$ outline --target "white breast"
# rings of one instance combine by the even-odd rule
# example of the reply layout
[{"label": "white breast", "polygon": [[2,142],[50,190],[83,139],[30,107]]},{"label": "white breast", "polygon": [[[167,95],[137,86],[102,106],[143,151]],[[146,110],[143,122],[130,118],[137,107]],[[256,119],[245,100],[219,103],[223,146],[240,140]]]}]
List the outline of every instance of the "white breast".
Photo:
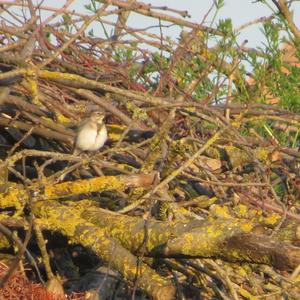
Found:
[{"label": "white breast", "polygon": [[100,149],[103,146],[107,139],[107,131],[106,126],[102,126],[100,130],[98,131],[97,125],[85,124],[80,130],[76,139],[76,144],[75,148],[82,151],[96,151]]},{"label": "white breast", "polygon": [[102,126],[95,138],[93,144],[89,150],[90,151],[96,151],[102,147],[105,143],[107,139],[107,131],[106,126]]}]

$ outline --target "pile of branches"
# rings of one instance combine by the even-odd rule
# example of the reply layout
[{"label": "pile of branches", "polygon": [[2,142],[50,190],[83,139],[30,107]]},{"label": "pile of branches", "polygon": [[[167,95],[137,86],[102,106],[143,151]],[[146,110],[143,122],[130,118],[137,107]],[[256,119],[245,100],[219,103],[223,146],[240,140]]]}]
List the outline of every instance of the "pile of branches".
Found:
[{"label": "pile of branches", "polygon": [[[299,295],[300,238],[299,234],[300,210],[300,155],[296,147],[299,143],[300,116],[279,106],[256,102],[256,98],[267,95],[269,100],[276,98],[268,87],[245,74],[242,62],[248,55],[265,55],[231,41],[235,38],[220,27],[216,29],[188,21],[188,13],[164,7],[154,7],[137,1],[91,1],[86,14],[71,10],[69,1],[59,9],[35,4],[30,0],[2,4],[0,35],[0,177],[1,237],[0,258],[9,268],[1,275],[2,295],[7,295],[7,281],[22,264],[23,275],[32,281],[45,284],[61,298],[66,293],[81,292],[77,299],[92,297],[129,299],[130,295],[146,295],[155,299],[191,298],[252,299],[256,297],[283,296],[296,300]],[[78,124],[94,111],[105,113],[109,137],[104,147],[95,153],[71,154]],[[131,11],[136,16],[152,19],[155,26],[133,28],[126,23]],[[278,8],[296,39],[298,32],[288,15],[284,1],[279,1]],[[170,39],[163,31],[172,27],[180,28],[180,38]],[[278,139],[281,135],[285,136],[285,144]],[[229,64],[228,53],[235,56]],[[273,66],[266,65],[269,74]],[[208,42],[212,39],[216,42],[213,46]]]}]

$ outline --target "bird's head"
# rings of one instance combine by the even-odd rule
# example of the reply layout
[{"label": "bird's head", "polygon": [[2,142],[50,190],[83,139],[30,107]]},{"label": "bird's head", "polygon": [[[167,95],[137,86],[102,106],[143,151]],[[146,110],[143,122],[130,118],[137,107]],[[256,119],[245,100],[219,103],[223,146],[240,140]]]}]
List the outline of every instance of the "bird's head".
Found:
[{"label": "bird's head", "polygon": [[93,112],[91,115],[90,119],[92,119],[90,120],[98,124],[102,124],[105,117],[105,115],[103,113],[99,112]]}]

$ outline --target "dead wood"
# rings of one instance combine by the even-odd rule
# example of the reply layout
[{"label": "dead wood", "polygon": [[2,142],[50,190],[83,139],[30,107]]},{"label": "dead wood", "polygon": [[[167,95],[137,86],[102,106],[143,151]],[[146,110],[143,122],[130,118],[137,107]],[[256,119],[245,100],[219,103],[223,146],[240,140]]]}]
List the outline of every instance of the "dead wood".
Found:
[{"label": "dead wood", "polygon": [[[65,281],[79,280],[69,275],[93,271],[96,266],[107,268],[106,281],[110,269],[117,271],[111,275],[114,282],[122,282],[120,290],[103,292],[111,297],[133,297],[137,289],[155,299],[191,298],[195,297],[229,299],[264,297],[275,294],[296,299],[299,294],[299,220],[300,204],[299,105],[293,99],[299,99],[299,80],[299,33],[288,6],[282,1],[272,1],[283,19],[278,20],[291,38],[288,44],[293,59],[287,59],[280,49],[251,49],[236,41],[236,33],[227,20],[211,28],[204,25],[210,13],[219,10],[215,1],[201,23],[190,22],[186,11],[134,1],[91,1],[88,14],[70,9],[71,0],[60,8],[43,5],[36,6],[32,1],[1,2],[0,51],[0,211],[2,234],[0,238],[0,255],[7,251],[16,258],[5,278],[11,277],[17,264],[27,268],[16,262],[28,263],[28,278],[39,281],[56,281],[56,272]],[[109,136],[104,147],[95,153],[71,154],[77,129],[94,110],[104,113]],[[278,31],[276,16],[254,20]],[[146,28],[130,21],[136,15],[142,16],[154,24]],[[68,263],[60,265],[63,251],[69,252],[69,263],[78,271],[68,273]],[[166,30],[180,26],[181,32],[178,37],[170,38]],[[244,63],[252,62],[252,70],[246,72]],[[98,284],[95,293],[105,285]],[[13,237],[14,229],[20,237]],[[237,32],[250,24],[238,28]],[[31,255],[29,260],[23,253]]]}]

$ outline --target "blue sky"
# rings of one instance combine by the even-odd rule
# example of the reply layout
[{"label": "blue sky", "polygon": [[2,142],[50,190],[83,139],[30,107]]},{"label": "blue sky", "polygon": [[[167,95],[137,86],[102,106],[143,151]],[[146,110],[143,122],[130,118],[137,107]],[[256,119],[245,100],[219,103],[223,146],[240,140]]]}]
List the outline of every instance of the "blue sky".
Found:
[{"label": "blue sky", "polygon": [[[218,17],[222,19],[231,18],[235,28],[241,25],[254,20],[260,17],[268,16],[273,12],[265,5],[252,0],[224,0],[225,6],[222,8]],[[214,0],[148,0],[143,3],[149,3],[154,6],[167,6],[171,8],[175,8],[181,10],[187,10],[191,16],[190,20],[198,23],[202,20],[209,8],[212,4]],[[247,39],[249,47],[261,46],[263,41],[263,36],[259,29],[259,25],[252,25],[242,31],[239,37],[239,41],[241,42]],[[144,16],[132,14],[128,22],[131,27],[138,28],[136,27],[142,28],[151,25],[157,25],[157,20],[151,19]],[[84,12],[84,4],[90,3],[90,0],[76,0],[73,3],[72,8],[80,12]],[[296,2],[293,7],[294,13],[294,19],[299,29],[300,27],[300,2]],[[43,4],[56,7],[60,7],[66,2],[64,1],[44,0]],[[164,32],[174,38],[178,37],[181,28],[173,28]],[[212,18],[213,14],[210,14],[207,20],[208,21],[206,25],[208,25]],[[268,0],[268,4],[272,4],[272,0]],[[38,4],[41,0],[34,1]]]},{"label": "blue sky", "polygon": [[[258,3],[253,0],[225,0],[225,6],[222,8],[218,17],[222,19],[231,18],[235,28],[241,25],[254,20],[260,17],[269,16],[272,12],[267,6],[261,3]],[[149,3],[155,6],[167,6],[171,8],[175,8],[181,10],[187,10],[191,16],[191,20],[200,23],[214,0],[148,0],[143,3]],[[263,41],[263,36],[259,29],[259,25],[252,25],[242,31],[239,37],[239,41],[241,42],[247,39],[249,47],[261,46]],[[132,14],[128,22],[133,27],[145,27],[151,24],[151,18],[145,18],[144,16]],[[294,15],[294,19],[298,27],[300,28],[300,2],[293,5]],[[77,10],[81,10],[83,4],[89,3],[89,0],[77,0],[73,7]],[[173,37],[177,37],[180,31],[179,27],[164,32]],[[210,22],[213,16],[212,13],[206,21]],[[153,20],[155,23],[157,26],[157,20]],[[49,0],[49,4],[54,2]],[[268,3],[273,3],[269,0]]]}]

